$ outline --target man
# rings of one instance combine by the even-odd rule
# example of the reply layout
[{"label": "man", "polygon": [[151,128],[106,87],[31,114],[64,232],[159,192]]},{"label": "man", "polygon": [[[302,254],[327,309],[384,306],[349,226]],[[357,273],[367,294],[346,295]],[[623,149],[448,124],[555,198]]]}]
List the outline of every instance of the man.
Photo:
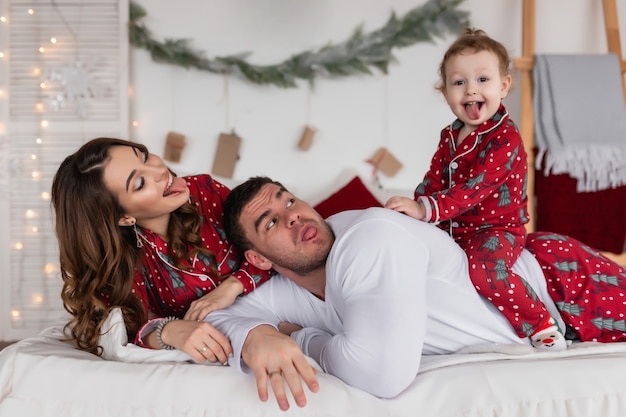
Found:
[{"label": "man", "polygon": [[[422,354],[452,353],[466,347],[489,343],[528,344],[528,338],[519,339],[502,315],[476,293],[469,278],[465,254],[446,233],[435,227],[390,210],[377,208],[339,213],[326,221],[309,205],[288,192],[281,184],[264,177],[256,177],[233,189],[224,206],[224,225],[231,241],[241,249],[249,263],[263,269],[274,269],[280,274],[226,310],[213,312],[205,318],[231,339],[233,350],[230,366],[255,374],[259,396],[264,402],[268,397],[267,385],[269,380],[281,410],[289,407],[285,391],[285,381],[299,407],[306,404],[302,381],[314,392],[319,389],[314,370],[303,355],[314,358],[322,369],[347,383],[380,397],[393,397],[406,388],[417,375]],[[564,324],[550,297],[543,273],[532,255],[525,251],[515,267],[517,273],[525,277],[549,309],[561,328]],[[569,241],[560,240],[559,245],[569,250]],[[623,292],[626,286],[622,275],[620,283]],[[611,268],[624,272],[614,263]]]}]

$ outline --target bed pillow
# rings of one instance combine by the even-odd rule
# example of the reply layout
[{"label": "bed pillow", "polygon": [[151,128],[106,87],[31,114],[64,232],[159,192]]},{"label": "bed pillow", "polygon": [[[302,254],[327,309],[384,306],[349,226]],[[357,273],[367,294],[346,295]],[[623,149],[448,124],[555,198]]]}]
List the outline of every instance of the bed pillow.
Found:
[{"label": "bed pillow", "polygon": [[348,210],[361,209],[372,207],[382,207],[381,203],[367,188],[359,176],[355,176],[345,185],[337,191],[313,207],[317,212],[325,218],[337,213]]},{"label": "bed pillow", "polygon": [[[128,342],[123,316],[120,308],[113,308],[108,317],[103,324],[99,342],[103,349],[102,357],[107,360],[126,362],[142,363],[155,362],[196,362],[187,354],[178,350],[167,350],[143,348]],[[220,365],[206,362],[205,365]]]}]

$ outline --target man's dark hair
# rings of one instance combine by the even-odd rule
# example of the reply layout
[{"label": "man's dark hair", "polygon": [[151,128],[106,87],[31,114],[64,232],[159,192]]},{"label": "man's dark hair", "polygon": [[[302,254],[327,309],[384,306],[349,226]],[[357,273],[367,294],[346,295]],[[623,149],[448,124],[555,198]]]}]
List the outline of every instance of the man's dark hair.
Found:
[{"label": "man's dark hair", "polygon": [[252,248],[252,244],[246,237],[240,221],[240,216],[243,209],[258,193],[263,186],[267,184],[273,184],[279,186],[282,190],[286,191],[285,187],[280,183],[264,176],[256,176],[248,179],[248,180],[232,189],[230,193],[224,202],[223,207],[223,224],[226,235],[232,244],[239,250],[242,255],[245,250]]}]

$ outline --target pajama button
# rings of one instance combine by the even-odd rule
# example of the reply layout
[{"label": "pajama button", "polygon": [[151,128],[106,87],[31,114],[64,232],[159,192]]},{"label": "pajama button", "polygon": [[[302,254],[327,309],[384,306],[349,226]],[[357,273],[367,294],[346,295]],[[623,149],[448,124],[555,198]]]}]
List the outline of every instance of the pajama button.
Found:
[{"label": "pajama button", "polygon": [[451,168],[454,169],[458,168],[458,163],[456,162],[452,162],[450,165]]},{"label": "pajama button", "polygon": [[456,222],[453,222],[452,225],[452,227],[457,227],[460,225]]}]

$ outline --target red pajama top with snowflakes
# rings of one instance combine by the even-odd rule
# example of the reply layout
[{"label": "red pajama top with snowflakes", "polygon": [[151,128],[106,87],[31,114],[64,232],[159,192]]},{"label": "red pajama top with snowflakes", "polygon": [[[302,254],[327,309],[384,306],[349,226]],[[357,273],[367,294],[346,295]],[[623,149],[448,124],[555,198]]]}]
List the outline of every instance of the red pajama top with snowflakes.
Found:
[{"label": "red pajama top with snowflakes", "polygon": [[497,112],[487,121],[469,135],[457,147],[456,140],[464,123],[458,119],[442,130],[440,142],[422,183],[417,186],[414,196],[416,201],[422,201],[426,209],[426,221],[436,223],[454,237],[462,237],[493,226],[518,227],[528,222],[526,187],[527,179],[527,157],[521,137],[515,124],[509,117],[505,108],[502,104]]},{"label": "red pajama top with snowflakes", "polygon": [[[196,206],[202,218],[200,234],[206,248],[215,253],[219,272],[225,277],[217,277],[212,271],[210,258],[200,253],[196,258],[182,261],[184,268],[175,267],[173,262],[168,256],[167,242],[156,234],[146,229],[139,228],[143,243],[141,262],[136,271],[132,291],[142,302],[151,318],[171,316],[182,318],[192,302],[215,288],[231,274],[243,284],[244,289],[243,294],[251,292],[259,285],[268,280],[273,272],[258,269],[247,262],[241,262],[237,252],[226,238],[222,225],[223,209],[222,204],[231,190],[208,175],[184,177],[190,190],[190,202]],[[141,346],[141,334],[146,332],[145,325],[136,337]]]}]

